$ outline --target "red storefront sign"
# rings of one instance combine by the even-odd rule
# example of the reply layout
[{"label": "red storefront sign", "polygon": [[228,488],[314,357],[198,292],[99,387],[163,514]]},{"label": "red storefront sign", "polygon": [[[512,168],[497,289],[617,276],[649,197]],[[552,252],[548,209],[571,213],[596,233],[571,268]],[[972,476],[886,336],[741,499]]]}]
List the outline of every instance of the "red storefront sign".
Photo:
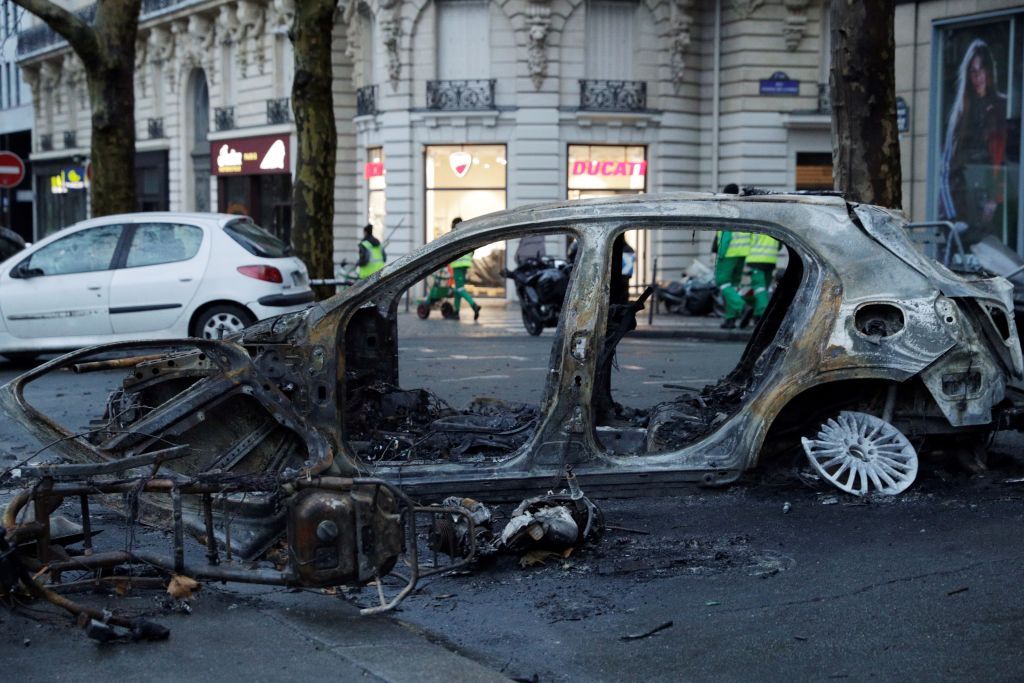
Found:
[{"label": "red storefront sign", "polygon": [[383,176],[385,172],[383,162],[369,162],[364,165],[364,178],[368,179],[375,177]]},{"label": "red storefront sign", "polygon": [[211,142],[211,172],[217,176],[238,175],[282,174],[291,172],[289,135],[273,135],[221,140]]},{"label": "red storefront sign", "polygon": [[575,161],[572,165],[572,175],[601,176],[646,176],[647,161],[633,162],[601,161]]}]

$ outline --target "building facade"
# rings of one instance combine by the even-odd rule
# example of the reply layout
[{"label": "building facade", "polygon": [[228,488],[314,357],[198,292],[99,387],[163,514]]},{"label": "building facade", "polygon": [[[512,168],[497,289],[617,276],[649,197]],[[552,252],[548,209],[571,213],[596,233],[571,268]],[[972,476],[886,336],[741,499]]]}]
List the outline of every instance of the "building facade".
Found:
[{"label": "building facade", "polygon": [[[30,88],[23,80],[17,62],[16,48],[19,29],[24,12],[9,0],[0,0],[0,151],[14,152],[29,168],[33,119]],[[30,173],[26,172],[26,177],[15,187],[0,187],[0,226],[14,230],[25,240],[32,240],[33,210],[33,195]]]},{"label": "building facade", "polygon": [[[354,259],[362,225],[371,221],[394,259],[450,230],[454,217],[465,218],[529,203],[628,193],[714,190],[729,182],[781,190],[830,188],[832,155],[827,81],[829,64],[827,2],[818,0],[370,0],[341,4],[334,25],[335,108],[338,125],[335,262]],[[144,0],[136,74],[139,205],[141,209],[216,210],[244,213],[287,238],[295,145],[289,100],[293,62],[287,32],[293,16],[290,0]],[[904,208],[913,219],[947,218],[982,225],[1016,250],[1023,244],[1016,209],[1021,88],[1018,4],[996,0],[898,2],[896,32],[905,195]],[[45,25],[22,32],[17,54],[35,103],[34,180],[37,236],[88,214],[84,175],[89,133],[84,85],[78,61]],[[946,145],[947,129],[967,130],[952,113],[961,63],[976,34],[985,38],[998,68],[996,107],[1005,119],[984,142]],[[707,258],[710,245],[697,237],[684,243],[636,243],[638,279],[646,282],[654,272],[673,278],[695,258]],[[949,208],[984,182],[1000,185],[982,207]],[[481,294],[512,296],[496,281]],[[981,150],[993,148],[985,171]],[[513,244],[503,258],[511,263]]]}]

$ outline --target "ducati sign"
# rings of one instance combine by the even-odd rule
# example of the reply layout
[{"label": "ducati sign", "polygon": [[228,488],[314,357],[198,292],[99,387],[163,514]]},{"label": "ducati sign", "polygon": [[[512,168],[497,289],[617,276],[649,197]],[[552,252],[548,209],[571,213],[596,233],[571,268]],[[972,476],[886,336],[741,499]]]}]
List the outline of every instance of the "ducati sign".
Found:
[{"label": "ducati sign", "polygon": [[458,151],[449,155],[449,161],[451,169],[458,179],[464,178],[468,173],[471,168],[473,159],[472,155],[468,152],[462,151]]}]

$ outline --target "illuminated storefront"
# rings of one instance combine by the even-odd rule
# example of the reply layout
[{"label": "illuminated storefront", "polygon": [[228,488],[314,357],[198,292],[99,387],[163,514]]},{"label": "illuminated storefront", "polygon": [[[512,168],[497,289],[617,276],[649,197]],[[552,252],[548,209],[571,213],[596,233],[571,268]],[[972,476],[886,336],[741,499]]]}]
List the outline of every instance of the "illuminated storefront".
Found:
[{"label": "illuminated storefront", "polygon": [[385,240],[386,198],[386,171],[384,159],[383,147],[374,147],[367,150],[367,162],[364,166],[363,175],[368,187],[367,202],[367,222],[374,226],[374,233]]},{"label": "illuminated storefront", "polygon": [[[506,149],[504,145],[446,145],[426,147],[425,160],[426,230],[425,240],[429,242],[451,231],[451,220],[457,217],[467,220],[506,208]],[[474,254],[474,265],[469,274],[470,291],[475,295],[504,297],[505,293],[505,278],[499,274],[505,266],[505,245],[500,243],[477,249]]]},{"label": "illuminated storefront", "polygon": [[33,167],[36,190],[36,240],[40,239],[74,223],[87,218],[87,205],[88,185],[86,165],[78,159],[69,158],[50,162],[36,162]]},{"label": "illuminated storefront", "polygon": [[290,235],[292,203],[291,156],[289,134],[218,140],[211,143],[211,171],[218,179],[218,208],[219,212],[250,216],[258,224],[288,242]]},{"label": "illuminated storefront", "polygon": [[[607,145],[568,145],[567,196],[569,200],[617,195],[641,194],[646,191],[647,168],[646,147],[638,145],[629,146]],[[650,231],[631,230],[626,232],[626,242],[634,251],[633,273],[627,271],[622,274],[630,276],[631,285],[635,288],[650,281],[649,246],[647,242]],[[629,268],[629,259],[624,254],[624,270]]]}]

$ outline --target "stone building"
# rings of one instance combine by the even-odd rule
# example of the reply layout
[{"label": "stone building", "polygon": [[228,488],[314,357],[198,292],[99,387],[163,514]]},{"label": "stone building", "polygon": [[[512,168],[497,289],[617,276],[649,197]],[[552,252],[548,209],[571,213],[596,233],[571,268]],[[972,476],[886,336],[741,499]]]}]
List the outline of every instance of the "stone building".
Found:
[{"label": "stone building", "polygon": [[[371,0],[340,4],[335,23],[335,106],[338,124],[335,261],[354,258],[362,224],[373,222],[393,258],[446,232],[455,216],[466,218],[527,203],[602,195],[716,189],[729,182],[775,189],[818,189],[831,187],[831,145],[828,91],[828,21],[821,0]],[[138,47],[136,86],[140,209],[242,211],[287,237],[295,139],[288,98],[291,85],[290,0],[144,0]],[[913,219],[946,217],[937,198],[951,176],[943,160],[950,92],[956,84],[953,50],[976,28],[997,43],[998,59],[1017,66],[996,84],[1014,99],[1006,109],[1008,141],[997,165],[1004,190],[1017,182],[1021,85],[1020,5],[998,0],[897,2],[897,85],[902,99],[905,208]],[[81,64],[49,29],[38,25],[22,32],[17,53],[35,105],[36,234],[45,234],[88,213],[84,178],[89,132]],[[637,233],[637,282],[650,278],[656,257],[659,272],[670,276],[710,250],[706,240],[671,244]],[[1003,241],[1018,249],[1017,186],[999,194]]]}]

